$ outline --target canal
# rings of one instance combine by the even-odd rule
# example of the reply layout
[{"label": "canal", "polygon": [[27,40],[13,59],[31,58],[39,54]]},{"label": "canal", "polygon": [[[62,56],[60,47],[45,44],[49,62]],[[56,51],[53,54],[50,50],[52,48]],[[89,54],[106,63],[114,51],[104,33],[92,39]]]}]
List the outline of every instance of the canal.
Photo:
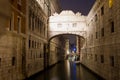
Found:
[{"label": "canal", "polygon": [[62,61],[64,62],[60,62],[49,69],[43,72],[37,74],[33,76],[26,80],[103,80],[103,79],[93,73],[89,70],[83,66],[79,64],[79,65],[72,62],[66,61]]}]

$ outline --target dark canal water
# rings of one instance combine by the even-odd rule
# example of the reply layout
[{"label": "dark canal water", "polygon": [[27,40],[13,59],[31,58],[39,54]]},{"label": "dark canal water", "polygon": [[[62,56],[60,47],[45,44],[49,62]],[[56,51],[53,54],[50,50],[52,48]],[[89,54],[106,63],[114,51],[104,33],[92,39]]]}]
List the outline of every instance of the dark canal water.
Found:
[{"label": "dark canal water", "polygon": [[96,75],[94,74],[86,68],[81,65],[76,65],[75,63],[67,61],[62,61],[64,62],[61,62],[52,67],[48,70],[40,73],[34,76],[33,76],[29,79],[26,80],[104,80],[102,79]]}]

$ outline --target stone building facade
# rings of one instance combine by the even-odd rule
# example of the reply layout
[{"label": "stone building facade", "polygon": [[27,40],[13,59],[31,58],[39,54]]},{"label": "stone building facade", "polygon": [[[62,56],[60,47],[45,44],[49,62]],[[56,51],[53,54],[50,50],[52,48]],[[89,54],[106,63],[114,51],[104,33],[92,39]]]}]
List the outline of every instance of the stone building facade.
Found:
[{"label": "stone building facade", "polygon": [[[53,5],[53,3],[50,3],[49,0],[7,0],[0,0],[0,42],[0,80],[9,80],[7,79],[14,80],[21,80],[43,70],[44,70],[44,63],[46,58],[44,58],[45,56],[47,42],[48,32],[47,34],[48,28],[48,19],[50,14],[51,16],[51,12],[54,7],[50,8],[51,5]],[[54,10],[56,10],[55,8]]]},{"label": "stone building facade", "polygon": [[[2,25],[1,30],[3,31],[0,31],[1,32],[0,41],[0,80],[19,80],[23,79],[24,71],[22,71],[23,65],[23,55],[25,51],[25,43],[26,35],[25,37],[26,31],[25,33],[26,20],[25,15],[26,17],[26,0],[21,0],[19,1],[15,0],[17,1],[12,0],[6,1],[8,0],[2,0],[0,1],[4,1],[2,2],[0,2],[1,7],[0,5],[1,10],[3,7],[4,11],[2,12],[6,14],[0,14],[1,18],[0,25]],[[5,1],[5,4],[4,2]]]},{"label": "stone building facade", "polygon": [[[64,45],[62,45],[64,42],[64,37],[62,36],[57,36],[50,39],[49,36],[50,33],[48,32],[48,39],[49,43],[48,41],[49,48],[49,52],[48,57],[49,55],[48,60],[48,66],[51,66],[55,64],[61,60],[64,54]],[[59,5],[60,5],[58,1],[59,0],[51,0],[50,3],[50,16],[54,14],[55,12],[59,13],[61,10],[61,9]],[[50,25],[49,21],[48,24],[49,22],[48,31],[49,31]],[[50,22],[50,17],[49,20]]]},{"label": "stone building facade", "polygon": [[57,63],[62,60],[64,60],[65,50],[65,38],[62,36],[56,36],[58,37],[53,37],[55,38],[51,39],[50,44],[49,59],[49,66],[51,66]]},{"label": "stone building facade", "polygon": [[120,10],[120,4],[119,6],[120,0],[96,0],[96,1],[89,13],[87,17],[87,34],[86,43],[85,43],[83,48],[82,49],[81,60],[82,64],[83,64],[96,73],[102,77],[106,80],[119,80],[120,78],[120,44]]},{"label": "stone building facade", "polygon": [[[26,46],[26,56],[25,54],[26,58],[25,57],[26,61],[26,64],[25,62],[26,66],[25,65],[26,69],[26,77],[30,77],[30,76],[35,74],[43,70],[48,66],[50,65],[49,62],[50,62],[49,60],[49,56],[48,58],[49,54],[48,51],[50,47],[47,46],[49,45],[48,38],[48,33],[49,21],[48,23],[49,19],[49,16],[56,11],[56,12],[60,10],[59,8],[55,9],[53,9],[57,7],[57,3],[54,1],[58,1],[56,0],[51,0],[53,1],[45,0],[28,0],[27,3],[28,4],[27,7],[27,31],[26,29],[27,34],[25,35],[27,35]],[[51,46],[54,47],[56,47],[57,43],[55,46]],[[52,4],[52,8],[51,6]]]},{"label": "stone building facade", "polygon": [[60,13],[61,12],[60,3],[59,5],[59,0],[50,0],[50,11],[52,16],[55,12]]},{"label": "stone building facade", "polygon": [[30,76],[39,72],[43,70],[44,70],[44,56],[45,52],[44,47],[47,42],[47,35],[48,15],[46,14],[45,13],[43,9],[45,8],[43,6],[47,5],[45,4],[44,3],[39,1],[39,2],[36,0],[28,0],[27,13],[28,14],[27,19],[27,25],[28,23],[27,27],[28,25],[27,30],[27,41],[25,42],[27,42],[26,46],[27,44],[26,48],[27,46],[26,51],[27,51],[26,56],[26,72],[27,77],[31,77]]},{"label": "stone building facade", "polygon": [[[48,36],[48,30],[54,30],[58,29],[61,31],[66,30],[64,31],[69,32],[70,28],[73,30],[78,31],[86,31],[87,35],[84,36],[80,34],[80,35],[84,37],[84,39],[82,38],[80,42],[81,46],[82,46],[81,55],[81,63],[83,64],[96,73],[107,80],[119,80],[120,78],[120,39],[120,26],[120,4],[119,6],[120,0],[96,0],[96,1],[89,13],[88,16],[83,16],[79,13],[74,14],[73,12],[69,11],[62,12],[59,16],[60,8],[58,4],[58,0],[4,0],[0,0],[0,80],[21,80],[32,75],[41,71],[44,70],[44,69],[46,62],[45,60],[49,59],[48,60],[49,66],[50,66],[56,63],[61,59],[62,55],[65,52],[62,43],[63,45],[62,40],[65,38],[60,37],[56,37],[51,40],[50,42],[50,46],[48,47],[46,46],[49,37]],[[56,24],[49,24],[49,19],[47,18],[51,15],[60,17],[56,21],[56,17],[51,19],[56,22]],[[50,48],[50,54],[47,54],[50,57],[46,57],[47,48]],[[65,23],[62,20],[77,20],[74,22],[75,21]],[[74,27],[78,27],[75,30]],[[60,52],[63,50],[62,54]],[[77,16],[78,17],[73,17],[73,16]],[[50,27],[50,29],[47,28]],[[54,15],[52,14],[55,13]],[[72,17],[67,17],[70,16]],[[82,27],[79,26],[81,25]]]}]

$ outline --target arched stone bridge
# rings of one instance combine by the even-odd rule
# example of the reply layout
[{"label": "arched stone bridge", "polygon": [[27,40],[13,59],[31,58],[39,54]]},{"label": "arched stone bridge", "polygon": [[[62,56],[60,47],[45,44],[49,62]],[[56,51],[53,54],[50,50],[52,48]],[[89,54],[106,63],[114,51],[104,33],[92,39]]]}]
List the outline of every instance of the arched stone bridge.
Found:
[{"label": "arched stone bridge", "polygon": [[48,33],[49,39],[50,39],[55,36],[57,35],[64,34],[73,34],[78,35],[84,38],[86,38],[86,34],[87,36],[86,32],[87,28],[86,23],[86,16],[81,15],[81,13],[76,13],[76,14],[71,11],[63,11],[59,14],[55,13],[53,16],[50,16],[49,22],[49,26],[50,25],[48,29],[49,35]]}]

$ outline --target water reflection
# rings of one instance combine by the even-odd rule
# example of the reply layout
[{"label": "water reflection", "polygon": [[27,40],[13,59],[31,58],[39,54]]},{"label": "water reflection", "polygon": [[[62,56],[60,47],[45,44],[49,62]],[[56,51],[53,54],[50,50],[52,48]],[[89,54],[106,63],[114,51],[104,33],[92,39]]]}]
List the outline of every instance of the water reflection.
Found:
[{"label": "water reflection", "polygon": [[34,76],[27,80],[103,80],[101,78],[93,74],[88,70],[82,66],[80,65],[76,65],[75,63],[67,61],[63,62],[61,62],[57,64],[53,67],[46,71],[38,74]]},{"label": "water reflection", "polygon": [[77,80],[76,75],[76,66],[73,62],[69,63],[72,65],[70,65],[71,69],[70,68],[71,71],[71,80]]},{"label": "water reflection", "polygon": [[70,64],[67,60],[66,64],[67,63],[66,67],[67,71],[67,75],[69,79],[70,80],[70,75],[71,77],[70,72],[71,74],[70,69]]}]

